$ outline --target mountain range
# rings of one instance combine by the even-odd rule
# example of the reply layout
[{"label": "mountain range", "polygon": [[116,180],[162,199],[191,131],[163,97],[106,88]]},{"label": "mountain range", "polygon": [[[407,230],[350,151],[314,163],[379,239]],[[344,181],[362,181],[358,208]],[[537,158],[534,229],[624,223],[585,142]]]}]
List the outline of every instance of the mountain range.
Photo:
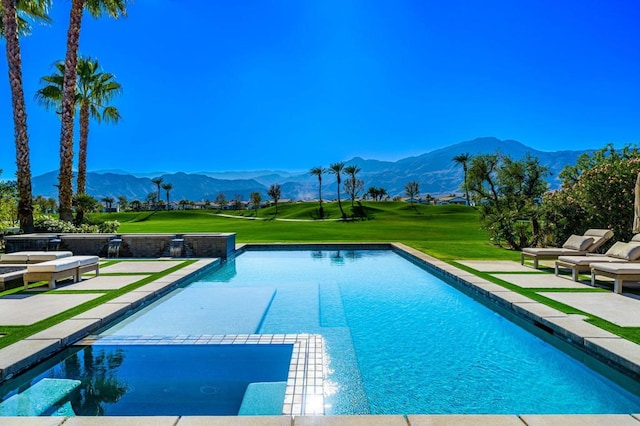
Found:
[{"label": "mountain range", "polygon": [[[126,196],[129,201],[136,200],[144,201],[150,193],[157,191],[157,185],[151,182],[151,178],[160,177],[164,183],[171,183],[170,199],[174,201],[184,199],[193,201],[214,200],[219,193],[224,193],[228,201],[238,196],[247,201],[252,192],[260,192],[264,200],[270,184],[281,184],[282,197],[297,200],[309,200],[318,198],[318,178],[308,173],[313,165],[309,165],[307,169],[299,172],[270,170],[184,173],[186,172],[166,173],[161,172],[140,174],[119,170],[88,172],[87,177],[87,193],[97,198]],[[461,192],[460,188],[463,178],[463,169],[452,161],[453,157],[467,152],[472,156],[483,154],[501,153],[517,160],[529,153],[550,169],[548,180],[551,189],[561,186],[557,175],[567,165],[575,164],[578,157],[586,151],[559,151],[551,152],[539,151],[514,140],[501,140],[491,137],[485,137],[452,145],[417,156],[405,158],[394,162],[355,157],[344,164],[360,166],[361,170],[357,176],[364,181],[365,190],[372,186],[384,188],[390,196],[404,196],[405,185],[411,181],[419,181],[420,193],[437,197]],[[33,194],[57,198],[57,170],[33,178]],[[334,199],[337,194],[335,177],[327,173],[322,180],[322,199]],[[166,199],[165,191],[161,189],[161,198]]]}]

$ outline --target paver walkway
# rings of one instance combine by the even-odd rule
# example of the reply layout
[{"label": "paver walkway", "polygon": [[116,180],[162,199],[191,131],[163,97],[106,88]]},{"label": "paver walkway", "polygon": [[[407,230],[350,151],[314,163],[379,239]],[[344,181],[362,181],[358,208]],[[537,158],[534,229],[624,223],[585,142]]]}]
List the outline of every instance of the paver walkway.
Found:
[{"label": "paver walkway", "polygon": [[493,276],[500,279],[523,288],[556,288],[579,289],[594,289],[591,286],[580,282],[576,282],[570,279],[564,277],[560,277],[547,273],[542,274],[536,273],[531,273],[529,274],[490,274]]},{"label": "paver walkway", "polygon": [[161,272],[178,265],[182,263],[181,261],[124,261],[103,267],[99,271],[106,274],[113,273],[156,273]]},{"label": "paver walkway", "polygon": [[67,294],[50,294],[18,294],[6,296],[0,298],[0,325],[29,325],[37,322],[72,308],[78,305],[101,296],[101,293]]}]

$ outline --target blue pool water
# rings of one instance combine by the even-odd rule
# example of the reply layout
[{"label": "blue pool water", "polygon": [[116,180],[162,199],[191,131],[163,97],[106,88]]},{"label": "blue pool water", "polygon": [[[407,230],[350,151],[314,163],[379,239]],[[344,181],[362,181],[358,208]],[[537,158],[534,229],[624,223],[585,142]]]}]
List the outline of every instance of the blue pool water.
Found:
[{"label": "blue pool water", "polygon": [[[128,415],[237,415],[247,388],[251,383],[269,383],[286,385],[293,345],[95,345],[68,349],[50,362],[0,387],[0,415],[38,415],[34,408],[43,407],[41,415],[123,416]],[[48,387],[35,397],[29,395],[13,405],[17,391],[23,392],[30,384],[40,386],[48,381]],[[74,382],[79,385],[76,389],[55,395],[57,382]],[[280,401],[285,397],[283,386]]]},{"label": "blue pool water", "polygon": [[399,255],[390,251],[248,251],[190,285],[183,288],[104,333],[110,335],[167,334],[165,326],[177,334],[260,333],[315,333],[324,335],[329,360],[325,385],[326,414],[461,413],[472,414],[495,413],[630,413],[640,411],[640,398],[619,386]]}]

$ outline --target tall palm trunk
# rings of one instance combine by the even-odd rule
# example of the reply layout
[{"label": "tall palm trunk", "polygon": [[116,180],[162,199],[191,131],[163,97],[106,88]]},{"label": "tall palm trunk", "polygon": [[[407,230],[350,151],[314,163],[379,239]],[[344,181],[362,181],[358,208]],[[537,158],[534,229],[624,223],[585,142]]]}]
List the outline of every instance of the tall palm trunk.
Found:
[{"label": "tall palm trunk", "polygon": [[467,176],[468,168],[466,163],[467,162],[463,163],[464,182],[464,186],[466,198],[466,202],[469,207],[470,204],[469,193],[468,189],[467,180]]},{"label": "tall palm trunk", "polygon": [[77,183],[77,188],[76,190],[78,194],[84,194],[86,190],[87,162],[88,137],[89,131],[89,102],[86,101],[82,103],[80,110],[80,128],[79,151]]},{"label": "tall palm trunk", "polygon": [[63,94],[61,115],[60,156],[59,185],[59,198],[60,220],[72,221],[72,207],[73,189],[72,185],[73,171],[73,128],[74,122],[77,56],[81,24],[84,4],[84,0],[72,0],[69,25],[67,37],[67,51],[65,61],[65,71],[63,83]]},{"label": "tall palm trunk", "polygon": [[3,14],[3,23],[5,32],[9,79],[11,91],[13,112],[16,154],[18,201],[18,216],[21,229],[26,233],[34,232],[32,193],[26,111],[22,81],[21,56],[18,35],[16,7],[14,0],[2,0]]},{"label": "tall palm trunk", "polygon": [[342,218],[345,218],[346,216],[343,210],[343,208],[341,202],[340,191],[341,179],[339,173],[337,176],[337,196],[339,207],[341,214]]}]

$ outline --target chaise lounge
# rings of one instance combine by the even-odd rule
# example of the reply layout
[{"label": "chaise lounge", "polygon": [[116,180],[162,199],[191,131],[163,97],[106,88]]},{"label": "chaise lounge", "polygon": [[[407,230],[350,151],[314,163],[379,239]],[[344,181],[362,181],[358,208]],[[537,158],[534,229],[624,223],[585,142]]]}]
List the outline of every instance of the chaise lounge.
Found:
[{"label": "chaise lounge", "polygon": [[596,276],[600,275],[614,279],[614,292],[620,294],[622,293],[622,289],[624,282],[640,282],[640,263],[593,263],[590,265],[591,269],[591,285],[595,287]]},{"label": "chaise lounge", "polygon": [[12,264],[31,264],[68,257],[74,254],[70,251],[20,251],[18,252],[1,254],[0,259],[0,263],[5,264],[9,263]]},{"label": "chaise lounge", "polygon": [[49,288],[54,289],[58,280],[69,278],[73,278],[74,282],[79,282],[83,273],[94,271],[97,277],[99,274],[99,256],[71,256],[68,257],[27,265],[27,270],[23,277],[24,288],[27,289],[29,283],[41,281],[48,281]]},{"label": "chaise lounge", "polygon": [[559,275],[559,269],[571,269],[573,281],[578,281],[578,274],[588,272],[591,270],[590,264],[595,263],[608,263],[613,262],[617,263],[632,262],[637,262],[640,258],[640,234],[637,234],[629,243],[623,242],[617,242],[603,255],[598,255],[589,253],[583,256],[559,256],[555,263],[555,276]]},{"label": "chaise lounge", "polygon": [[613,231],[606,229],[588,229],[582,236],[576,235],[571,235],[561,247],[540,248],[534,247],[524,248],[521,253],[521,264],[525,265],[525,258],[532,258],[534,268],[538,269],[539,260],[549,260],[556,259],[560,256],[573,255],[585,255],[588,253],[593,253],[611,238],[613,237]]}]

